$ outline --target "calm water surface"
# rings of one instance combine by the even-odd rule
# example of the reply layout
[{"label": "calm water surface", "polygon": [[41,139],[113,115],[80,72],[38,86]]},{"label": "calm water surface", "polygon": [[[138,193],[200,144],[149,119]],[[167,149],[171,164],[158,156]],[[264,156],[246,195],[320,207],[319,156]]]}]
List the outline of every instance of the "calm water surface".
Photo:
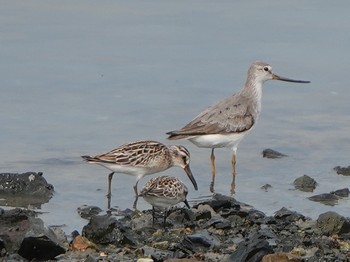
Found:
[{"label": "calm water surface", "polygon": [[[281,208],[286,207],[314,218],[329,209],[349,217],[349,199],[341,200],[337,206],[331,207],[307,200],[313,193],[294,192],[292,183],[299,175],[308,174],[320,183],[314,194],[324,193],[349,186],[350,178],[336,175],[332,168],[337,165],[348,166],[350,143],[350,91],[348,82],[350,33],[350,2],[338,1],[336,5],[328,1],[309,1],[305,2],[268,0],[264,1],[140,1],[58,1],[9,1],[1,3],[0,66],[1,172],[42,171],[48,182],[54,185],[56,193],[49,203],[42,205],[42,217],[47,224],[66,224],[65,231],[80,230],[87,223],[78,216],[76,208],[85,204],[106,208],[107,169],[81,162],[80,155],[104,153],[121,144],[140,139],[153,139],[167,143],[165,132],[182,127],[207,106],[237,91],[244,83],[248,67],[253,61],[262,60],[271,63],[276,74],[292,78],[310,80],[311,84],[305,85],[270,81],[265,84],[262,115],[256,128],[240,145],[238,152],[237,200],[251,204],[269,215]],[[192,170],[200,187],[198,192],[191,190],[189,196],[192,201],[209,195],[210,167],[210,149],[200,149],[186,141],[180,141],[192,154]],[[134,177],[118,175],[114,177],[112,205],[122,208],[131,208],[133,200]],[[227,149],[217,150],[217,168],[216,191],[225,194],[229,193],[231,152]],[[279,160],[263,159],[261,153],[264,148],[272,148],[290,156]],[[192,189],[192,185],[180,169],[173,168],[162,174],[178,176]],[[273,185],[267,193],[259,188],[266,183]],[[147,209],[151,207],[141,199],[138,208]],[[140,182],[140,187],[147,181],[147,177]]]}]

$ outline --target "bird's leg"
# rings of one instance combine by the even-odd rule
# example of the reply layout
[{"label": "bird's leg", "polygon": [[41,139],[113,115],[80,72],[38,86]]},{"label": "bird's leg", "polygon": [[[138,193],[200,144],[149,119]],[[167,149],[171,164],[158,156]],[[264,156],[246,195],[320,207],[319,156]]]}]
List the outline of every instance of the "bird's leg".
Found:
[{"label": "bird's leg", "polygon": [[137,191],[138,180],[133,188],[135,193],[135,200],[133,205],[133,209],[137,210],[137,206],[138,196],[138,189]]},{"label": "bird's leg", "polygon": [[166,228],[166,219],[168,215],[169,211],[166,209],[164,212],[164,217],[163,224],[165,230]]},{"label": "bird's leg", "polygon": [[154,225],[155,221],[155,209],[153,205],[152,208],[152,219],[153,217],[152,221],[152,225]]},{"label": "bird's leg", "polygon": [[215,177],[215,161],[214,148],[212,148],[211,157],[212,177],[210,185],[210,192],[214,193],[214,189]]},{"label": "bird's leg", "polygon": [[232,161],[232,176],[231,191],[231,195],[235,194],[235,190],[236,184],[235,185],[236,171],[236,151],[233,152]]},{"label": "bird's leg", "polygon": [[108,209],[110,209],[111,199],[111,186],[112,180],[114,173],[115,172],[113,172],[109,174],[108,177],[108,191],[107,195],[108,203]]}]

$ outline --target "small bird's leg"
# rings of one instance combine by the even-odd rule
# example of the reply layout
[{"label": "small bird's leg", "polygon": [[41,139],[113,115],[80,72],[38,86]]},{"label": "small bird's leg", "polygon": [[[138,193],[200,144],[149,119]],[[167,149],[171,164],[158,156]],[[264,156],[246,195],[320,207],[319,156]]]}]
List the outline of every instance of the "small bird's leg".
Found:
[{"label": "small bird's leg", "polygon": [[215,177],[215,161],[214,148],[212,148],[211,157],[212,173],[212,177],[210,185],[210,192],[213,193],[214,193],[214,189]]},{"label": "small bird's leg", "polygon": [[164,219],[163,224],[165,230],[166,227],[166,219],[169,213],[169,210],[166,209],[164,212]]},{"label": "small bird's leg", "polygon": [[233,152],[232,161],[232,176],[231,191],[231,195],[235,194],[235,190],[236,184],[235,185],[236,171],[236,151]]},{"label": "small bird's leg", "polygon": [[152,208],[152,219],[153,217],[152,221],[152,225],[154,225],[155,221],[155,209],[153,205]]},{"label": "small bird's leg", "polygon": [[108,206],[107,204],[108,209],[110,209],[111,201],[111,186],[112,180],[114,173],[115,172],[113,172],[109,174],[108,177],[108,194],[107,192]]},{"label": "small bird's leg", "polygon": [[138,180],[133,188],[135,193],[135,200],[133,205],[133,209],[137,210],[137,206],[138,196],[138,189],[137,191]]}]

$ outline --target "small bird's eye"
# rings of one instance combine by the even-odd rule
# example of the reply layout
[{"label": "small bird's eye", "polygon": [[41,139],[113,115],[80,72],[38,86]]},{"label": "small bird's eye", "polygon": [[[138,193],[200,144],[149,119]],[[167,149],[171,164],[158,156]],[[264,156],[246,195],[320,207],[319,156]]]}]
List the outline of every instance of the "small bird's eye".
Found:
[{"label": "small bird's eye", "polygon": [[263,70],[267,72],[269,71],[269,68],[268,67],[264,67]]}]

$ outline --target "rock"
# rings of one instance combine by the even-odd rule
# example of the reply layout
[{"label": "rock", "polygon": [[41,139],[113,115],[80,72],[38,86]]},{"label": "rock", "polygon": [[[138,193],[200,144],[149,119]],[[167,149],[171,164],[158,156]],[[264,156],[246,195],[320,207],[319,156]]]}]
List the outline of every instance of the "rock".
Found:
[{"label": "rock", "polygon": [[346,176],[350,176],[350,166],[346,167],[344,167],[337,166],[333,168],[335,169],[334,170],[338,173],[337,174]]},{"label": "rock", "polygon": [[284,207],[279,210],[275,212],[275,216],[273,216],[277,219],[282,219],[286,220],[290,222],[295,222],[301,219],[301,220],[305,220],[305,216],[294,211],[292,211]]},{"label": "rock", "polygon": [[264,184],[266,185],[261,186],[261,189],[265,190],[265,192],[268,192],[268,188],[269,189],[273,187],[269,184]]},{"label": "rock", "polygon": [[[214,199],[207,201],[201,203],[200,205],[207,205],[211,207],[215,212],[218,212],[220,209],[229,208],[231,207],[231,202],[230,200],[226,200],[218,199],[220,200]],[[198,207],[198,205],[194,205],[194,208]]]},{"label": "rock", "polygon": [[171,209],[167,217],[167,222],[174,226],[182,226],[184,225],[190,227],[194,227],[193,223],[191,223],[195,220],[195,216],[194,212],[187,208],[179,208],[175,209]]},{"label": "rock", "polygon": [[226,229],[231,228],[231,222],[227,219],[220,217],[222,216],[217,216],[214,218],[212,218],[203,225],[203,228],[206,228],[213,227],[217,229]]},{"label": "rock", "polygon": [[350,221],[344,217],[340,215],[335,212],[330,211],[320,215],[317,220],[317,225],[323,234],[327,235],[340,234],[338,235],[345,234],[346,234],[350,232]]},{"label": "rock", "polygon": [[18,208],[6,211],[0,216],[0,234],[2,241],[3,248],[5,248],[7,253],[11,254],[16,252],[23,257],[29,260],[37,259],[38,260],[46,260],[53,259],[66,251],[62,243],[59,242],[54,232],[49,227],[45,226],[42,220],[37,218],[30,212]]},{"label": "rock", "polygon": [[96,250],[98,249],[96,245],[92,242],[90,241],[86,238],[80,235],[77,235],[73,240],[71,246],[72,250],[82,251],[86,251],[88,249],[92,249]]},{"label": "rock", "polygon": [[250,209],[252,210],[249,210],[247,218],[248,220],[255,224],[262,224],[265,220],[266,215],[262,212],[254,209]]},{"label": "rock", "polygon": [[181,259],[177,258],[172,258],[164,260],[164,262],[198,262],[198,259],[184,258]]},{"label": "rock", "polygon": [[27,207],[31,205],[35,207],[40,208],[42,204],[48,202],[52,197],[54,192],[54,188],[50,183],[49,185],[43,176],[43,173],[28,172],[20,174],[16,173],[0,173],[0,205],[6,206],[23,207]]},{"label": "rock", "polygon": [[101,211],[102,213],[102,209],[96,206],[92,206],[84,205],[77,208],[77,211],[81,218],[88,219],[89,219],[93,216],[98,215]]},{"label": "rock", "polygon": [[[150,258],[140,258],[136,261],[139,262],[154,262],[154,260]],[[166,261],[168,261],[167,259]]]},{"label": "rock", "polygon": [[340,189],[330,192],[330,193],[340,197],[348,197],[349,195],[349,188],[342,188],[344,189]]},{"label": "rock", "polygon": [[264,149],[262,153],[263,157],[266,158],[274,159],[279,158],[285,157],[288,156],[277,151],[270,149]]},{"label": "rock", "polygon": [[288,253],[281,252],[277,252],[277,253],[266,255],[263,258],[261,262],[298,262],[301,260],[295,256],[292,255]]},{"label": "rock", "polygon": [[337,204],[338,203],[339,197],[337,195],[328,193],[322,193],[324,194],[315,195],[308,198],[309,200],[322,203],[323,204],[333,206]]},{"label": "rock", "polygon": [[313,192],[313,191],[316,187],[317,183],[314,179],[307,175],[304,175],[296,179],[295,180],[293,183],[296,189],[301,190],[299,191],[309,192]]},{"label": "rock", "polygon": [[174,258],[174,252],[165,250],[157,249],[149,247],[148,248],[147,246],[142,248],[143,254],[145,256],[150,256],[154,262],[163,262],[165,259]]},{"label": "rock", "polygon": [[260,262],[264,256],[273,252],[273,250],[266,239],[269,237],[265,235],[260,233],[256,233],[251,235],[239,244],[236,251],[232,253],[228,259],[228,261],[235,261],[256,262]]},{"label": "rock", "polygon": [[195,209],[194,207],[194,212],[195,220],[206,220],[211,219],[212,216],[215,215],[215,211],[212,208],[212,207],[206,204],[200,204],[202,205],[198,205]]},{"label": "rock", "polygon": [[82,231],[82,235],[87,238],[91,241],[97,244],[107,245],[110,244],[114,244],[118,246],[122,246],[126,245],[128,246],[135,247],[139,244],[132,230],[124,225],[114,217],[107,214],[108,215],[95,216],[91,217],[90,221],[89,221],[88,225],[84,226]]},{"label": "rock", "polygon": [[180,248],[185,250],[185,252],[190,253],[205,252],[212,249],[220,246],[220,242],[218,238],[214,235],[210,234],[207,230],[203,230],[196,232],[196,233],[185,236],[183,240],[180,244]]}]

